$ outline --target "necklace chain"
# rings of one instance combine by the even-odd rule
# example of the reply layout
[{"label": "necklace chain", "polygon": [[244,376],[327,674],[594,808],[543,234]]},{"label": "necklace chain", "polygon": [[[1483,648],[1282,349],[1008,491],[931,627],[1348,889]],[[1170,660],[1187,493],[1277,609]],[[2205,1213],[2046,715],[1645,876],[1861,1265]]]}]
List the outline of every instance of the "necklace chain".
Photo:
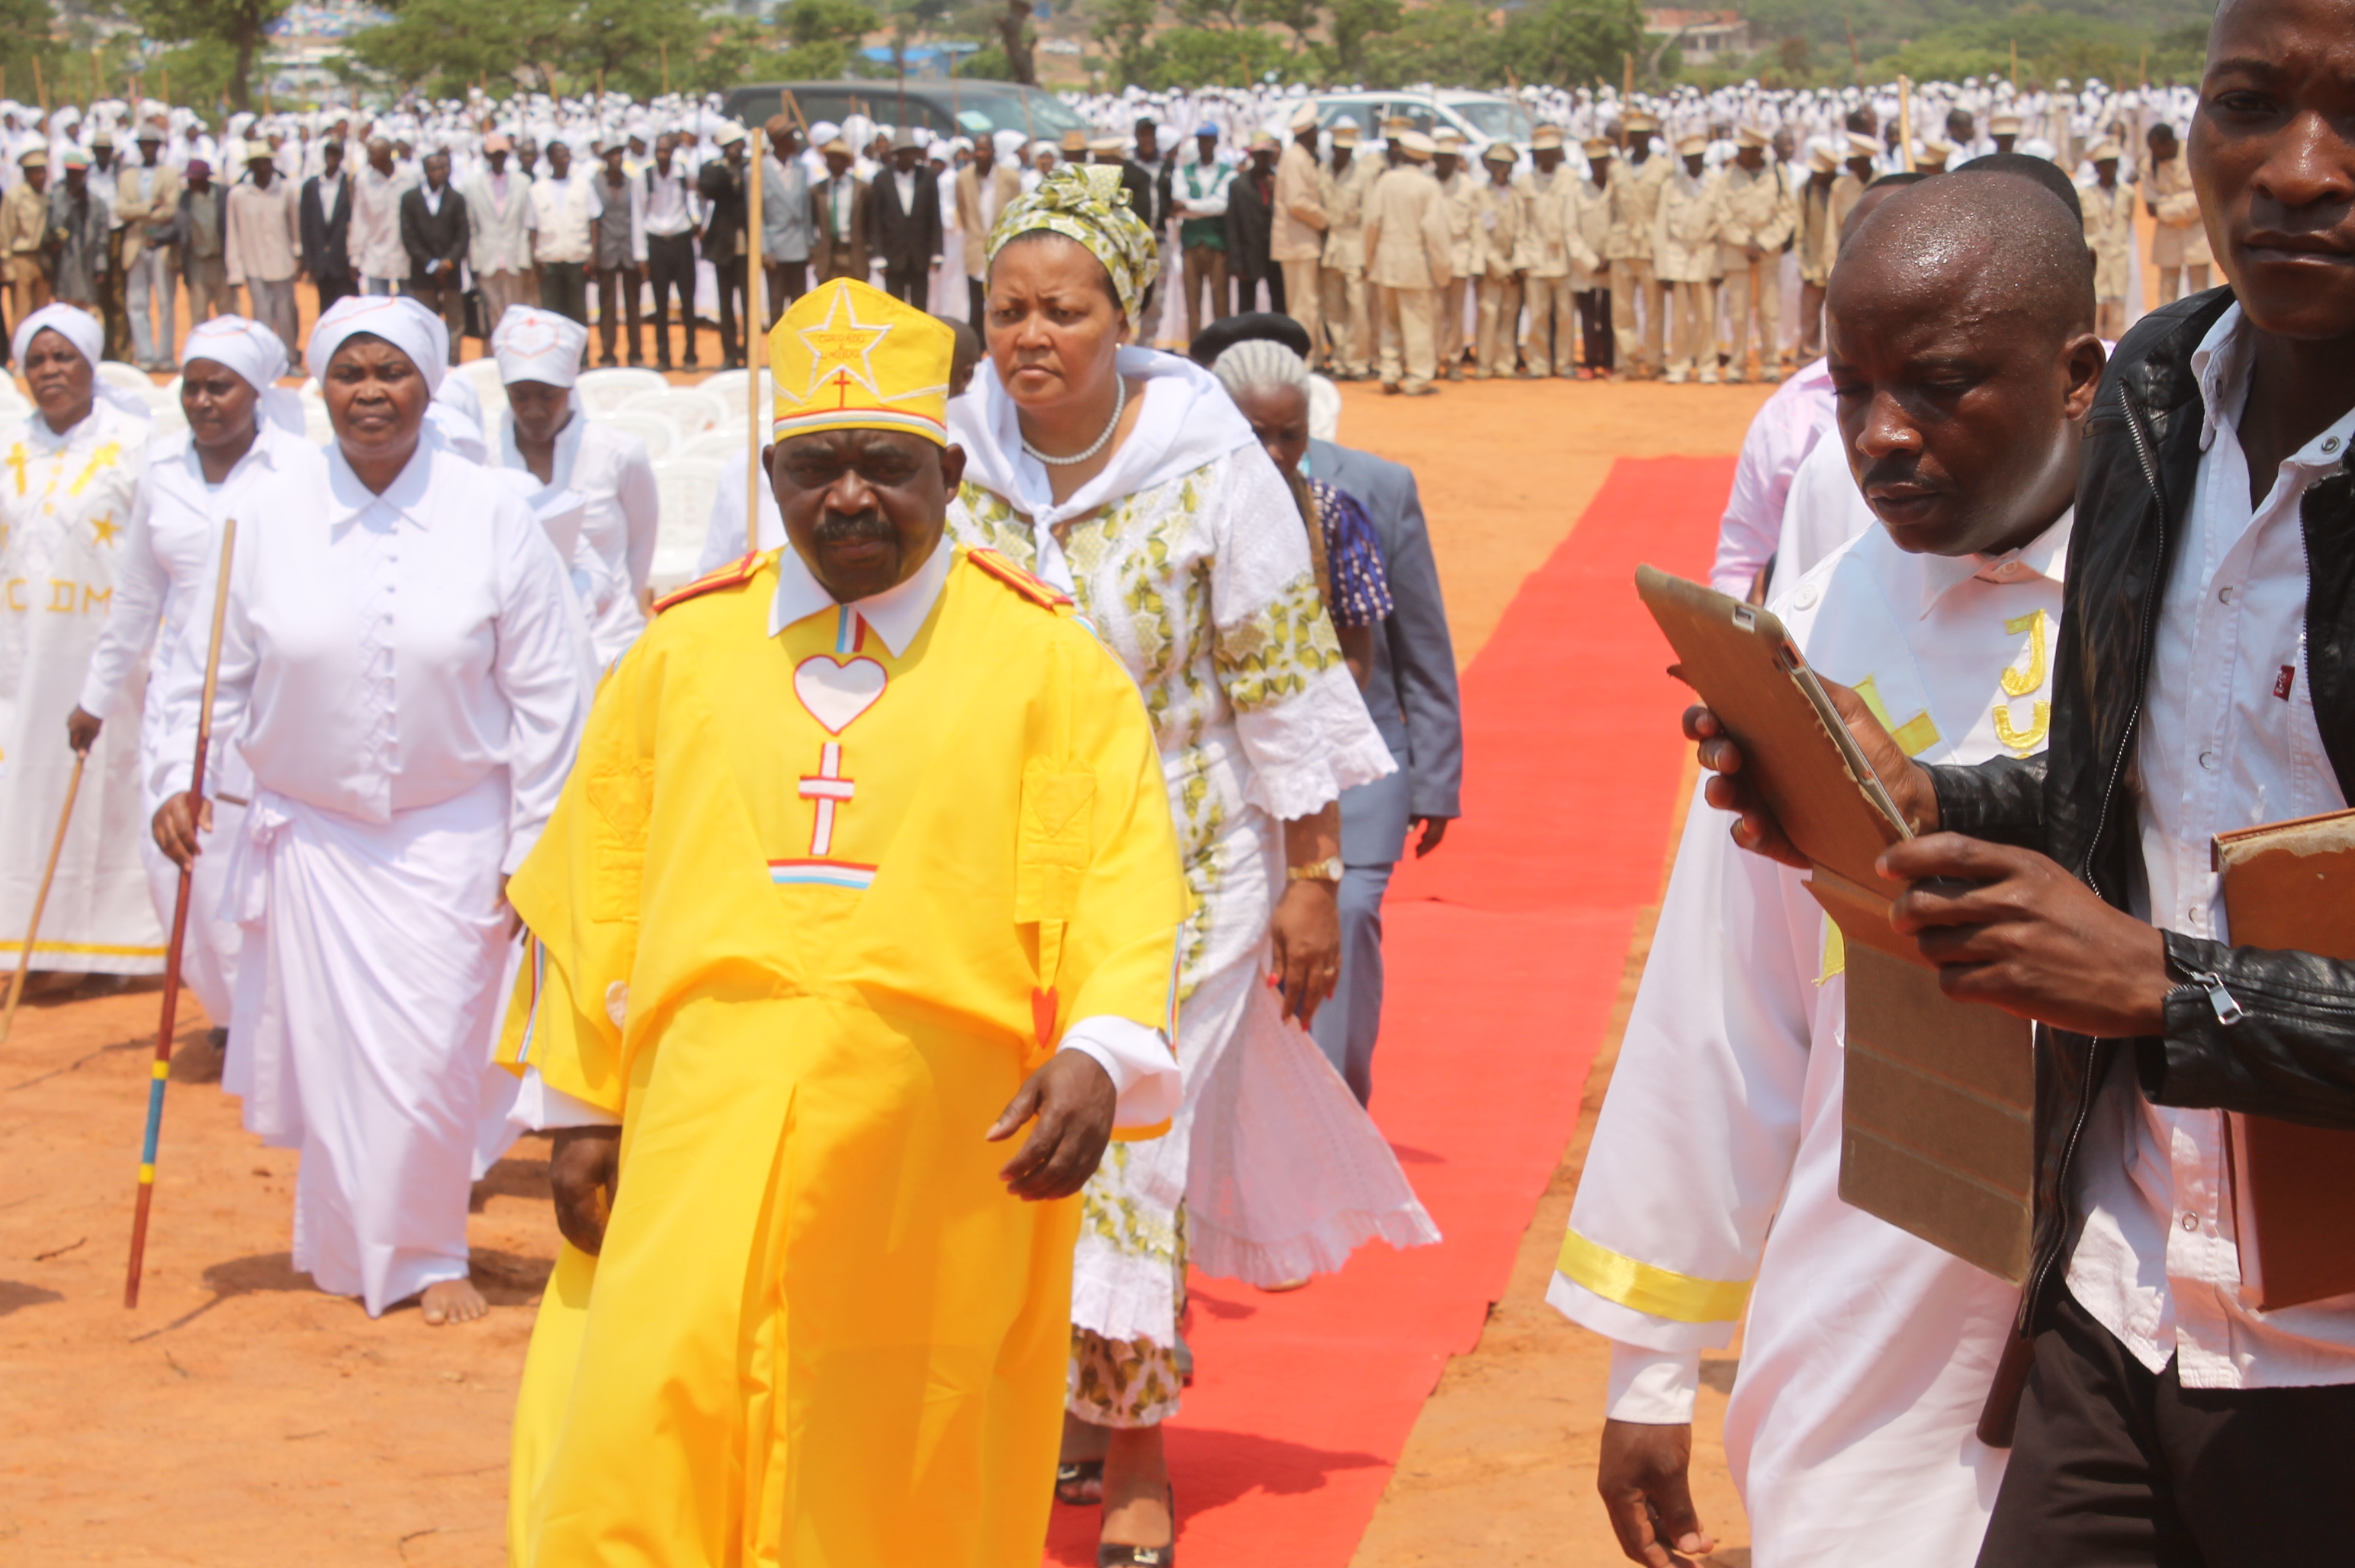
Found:
[{"label": "necklace chain", "polygon": [[1051,465],[1065,466],[1082,464],[1095,456],[1105,445],[1115,431],[1124,411],[1125,398],[1125,377],[1115,374],[1116,395],[1114,408],[1105,427],[1093,443],[1079,453],[1066,456],[1057,456],[1044,453],[1024,437],[1022,443],[1025,452],[1041,463]]}]

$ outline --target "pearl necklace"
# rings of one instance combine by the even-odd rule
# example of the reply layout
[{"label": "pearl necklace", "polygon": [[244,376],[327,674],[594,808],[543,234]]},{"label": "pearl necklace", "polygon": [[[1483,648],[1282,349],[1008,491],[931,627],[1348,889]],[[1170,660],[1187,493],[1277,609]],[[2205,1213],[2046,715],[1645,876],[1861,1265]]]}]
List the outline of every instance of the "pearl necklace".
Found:
[{"label": "pearl necklace", "polygon": [[1125,398],[1125,378],[1115,374],[1116,394],[1115,404],[1109,421],[1096,440],[1082,451],[1068,456],[1055,456],[1042,452],[1025,437],[1022,441],[1023,451],[1042,464],[1060,466],[1075,465],[1090,460],[1103,449],[1114,432],[1124,411]]}]

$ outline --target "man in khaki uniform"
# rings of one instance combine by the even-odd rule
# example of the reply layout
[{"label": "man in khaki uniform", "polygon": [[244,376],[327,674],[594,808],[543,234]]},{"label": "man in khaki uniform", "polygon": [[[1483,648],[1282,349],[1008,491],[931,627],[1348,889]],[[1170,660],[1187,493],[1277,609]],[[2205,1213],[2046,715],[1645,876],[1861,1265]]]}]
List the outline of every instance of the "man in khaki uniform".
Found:
[{"label": "man in khaki uniform", "polygon": [[1509,143],[1493,142],[1483,152],[1486,178],[1472,195],[1465,272],[1476,284],[1476,379],[1486,379],[1511,373],[1515,333],[1519,312],[1521,230],[1525,201],[1511,179],[1517,152]]},{"label": "man in khaki uniform", "polygon": [[1780,268],[1782,252],[1793,235],[1796,212],[1782,168],[1766,161],[1769,136],[1754,126],[1743,125],[1738,129],[1735,164],[1722,171],[1726,227],[1721,237],[1721,262],[1725,281],[1726,339],[1731,357],[1726,379],[1737,383],[1745,379],[1745,364],[1753,335],[1763,379],[1779,382]]},{"label": "man in khaki uniform", "polygon": [[1656,277],[1673,291],[1669,314],[1677,324],[1666,379],[1678,385],[1690,379],[1697,361],[1702,384],[1718,383],[1714,299],[1711,276],[1717,263],[1718,243],[1726,228],[1725,192],[1719,178],[1705,169],[1706,137],[1693,134],[1678,143],[1680,164],[1661,188],[1656,209],[1654,263]]},{"label": "man in khaki uniform", "polygon": [[2150,261],[2159,272],[2159,304],[2172,302],[2184,293],[2200,293],[2208,288],[2212,256],[2198,201],[2171,126],[2162,122],[2152,126],[2147,138],[2150,157],[2143,187],[2146,208],[2156,221],[2150,251]]},{"label": "man in khaki uniform", "polygon": [[[1660,191],[1671,176],[1668,160],[1652,157],[1649,144],[1659,124],[1652,115],[1639,112],[1627,117],[1625,160],[1611,180],[1611,221],[1609,244],[1614,339],[1629,362],[1619,373],[1647,379],[1658,375],[1662,365],[1666,311],[1655,274],[1653,246]],[[1636,320],[1639,307],[1644,315],[1642,347],[1636,347]]]},{"label": "man in khaki uniform", "polygon": [[1322,318],[1327,325],[1327,372],[1337,379],[1364,379],[1371,374],[1374,347],[1368,300],[1363,226],[1366,199],[1380,169],[1375,162],[1354,155],[1362,133],[1355,118],[1342,118],[1332,127],[1330,165],[1319,171],[1321,202],[1328,219],[1321,263]]},{"label": "man in khaki uniform", "polygon": [[1390,138],[1399,161],[1375,181],[1366,207],[1365,233],[1369,278],[1380,290],[1380,379],[1386,391],[1419,396],[1432,394],[1437,368],[1434,334],[1437,293],[1452,277],[1451,246],[1444,201],[1427,166],[1436,149],[1429,136],[1408,130]]},{"label": "man in khaki uniform", "polygon": [[2096,333],[2113,343],[2125,335],[2126,297],[2134,255],[2134,191],[2117,179],[2122,149],[2116,140],[2105,138],[2094,144],[2088,154],[2095,171],[2095,183],[2079,189],[2086,242],[2095,258],[2094,288],[2097,303]]},{"label": "man in khaki uniform", "polygon": [[1799,362],[1804,366],[1823,355],[1823,308],[1828,276],[1838,251],[1838,225],[1832,217],[1831,200],[1839,169],[1837,155],[1828,144],[1812,143],[1808,152],[1809,178],[1799,195],[1799,231],[1798,249],[1801,286]]},{"label": "man in khaki uniform", "polygon": [[1834,181],[1830,203],[1831,228],[1835,237],[1838,234],[1849,214],[1878,175],[1877,150],[1871,137],[1857,133],[1846,133],[1847,149],[1846,172]]},{"label": "man in khaki uniform", "polygon": [[5,254],[7,267],[12,321],[19,322],[51,301],[54,262],[48,246],[48,154],[37,144],[19,158],[22,177],[0,201],[0,254]]},{"label": "man in khaki uniform", "polygon": [[1312,365],[1327,353],[1320,313],[1321,289],[1320,268],[1328,218],[1324,207],[1316,150],[1320,126],[1315,103],[1304,101],[1289,123],[1295,139],[1283,152],[1276,172],[1269,257],[1282,271],[1285,310],[1309,335]]},{"label": "man in khaki uniform", "polygon": [[1529,324],[1522,352],[1524,376],[1533,378],[1552,374],[1571,379],[1576,375],[1574,269],[1601,264],[1582,238],[1579,222],[1577,177],[1565,168],[1562,133],[1558,126],[1540,125],[1532,135],[1532,169],[1518,182],[1523,208],[1520,261]]},{"label": "man in khaki uniform", "polygon": [[1587,139],[1583,144],[1588,167],[1586,176],[1575,187],[1578,233],[1594,260],[1574,262],[1570,282],[1578,310],[1582,375],[1589,379],[1605,379],[1615,366],[1610,266],[1606,257],[1611,220],[1609,189],[1616,148],[1610,139],[1599,136]]},{"label": "man in khaki uniform", "polygon": [[1467,305],[1476,306],[1476,291],[1473,285],[1471,231],[1474,200],[1483,183],[1480,174],[1465,167],[1461,133],[1444,127],[1433,133],[1433,176],[1445,206],[1450,242],[1451,281],[1438,292],[1435,336],[1438,362],[1446,379],[1460,379]]}]

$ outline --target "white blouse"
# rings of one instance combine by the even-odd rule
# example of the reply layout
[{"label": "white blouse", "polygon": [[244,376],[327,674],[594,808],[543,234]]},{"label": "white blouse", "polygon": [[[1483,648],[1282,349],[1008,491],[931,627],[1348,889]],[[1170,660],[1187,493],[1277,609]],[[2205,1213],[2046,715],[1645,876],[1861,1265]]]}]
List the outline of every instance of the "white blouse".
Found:
[{"label": "white blouse", "polygon": [[[581,648],[568,613],[566,568],[527,505],[462,456],[428,441],[381,496],[367,490],[336,446],[318,457],[311,505],[272,512],[238,539],[215,710],[215,736],[236,741],[261,788],[372,823],[455,798],[503,767],[511,774],[510,843],[503,869],[518,864],[552,810],[575,752],[587,705]],[[203,649],[170,661],[167,759],[190,755],[201,699]],[[157,787],[165,794],[186,788],[186,764],[166,761]],[[210,612],[207,587],[183,636],[192,640]]]},{"label": "white blouse", "polygon": [[[602,563],[604,579],[597,602],[591,605],[591,632],[601,667],[620,656],[643,630],[646,622],[639,603],[650,578],[659,531],[659,496],[651,461],[643,441],[590,419],[578,410],[558,436],[549,485],[578,494],[585,504],[581,538]],[[503,411],[498,419],[497,456],[502,466],[521,470],[527,467],[517,443],[512,411]]]},{"label": "white blouse", "polygon": [[263,419],[255,442],[218,486],[208,485],[195,444],[184,432],[151,444],[134,490],[109,615],[82,687],[80,707],[94,715],[105,716],[154,645],[172,656],[205,583],[204,568],[212,558],[223,518],[240,517],[249,528],[263,515],[303,507],[315,491],[316,453],[300,435]]}]

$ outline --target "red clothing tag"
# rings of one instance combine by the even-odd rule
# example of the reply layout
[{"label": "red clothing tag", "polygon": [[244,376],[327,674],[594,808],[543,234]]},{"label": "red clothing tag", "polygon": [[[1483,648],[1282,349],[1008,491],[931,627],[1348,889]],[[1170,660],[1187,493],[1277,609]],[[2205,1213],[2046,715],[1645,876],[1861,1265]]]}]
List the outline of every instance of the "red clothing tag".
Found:
[{"label": "red clothing tag", "polygon": [[2272,693],[2276,698],[2286,701],[2290,698],[2295,679],[2295,666],[2285,665],[2280,667]]}]

